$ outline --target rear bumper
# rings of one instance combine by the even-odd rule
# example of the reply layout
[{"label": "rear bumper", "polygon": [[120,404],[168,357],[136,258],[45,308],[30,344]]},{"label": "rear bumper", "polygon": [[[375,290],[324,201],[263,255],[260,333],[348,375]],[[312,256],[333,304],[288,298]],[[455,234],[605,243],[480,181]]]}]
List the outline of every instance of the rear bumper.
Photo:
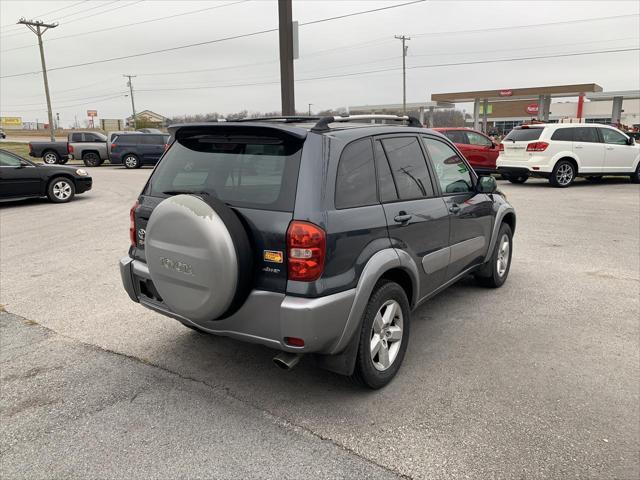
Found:
[{"label": "rear bumper", "polygon": [[548,178],[550,174],[549,172],[545,172],[537,171],[527,168],[523,167],[510,167],[507,166],[503,167],[498,167],[497,171],[503,176],[531,176],[535,177]]},{"label": "rear bumper", "polygon": [[[173,318],[184,324],[194,326],[210,333],[234,338],[244,341],[261,344],[278,350],[301,353],[334,353],[343,334],[355,299],[355,289],[317,298],[295,297],[281,293],[259,290],[252,290],[242,307],[230,317],[219,320],[196,323],[174,312],[162,301],[147,295],[151,289],[144,288],[151,280],[146,263],[127,257],[121,259],[119,263],[123,286],[131,299],[154,311]],[[291,347],[284,342],[285,337],[302,338],[305,343],[304,347]]]}]

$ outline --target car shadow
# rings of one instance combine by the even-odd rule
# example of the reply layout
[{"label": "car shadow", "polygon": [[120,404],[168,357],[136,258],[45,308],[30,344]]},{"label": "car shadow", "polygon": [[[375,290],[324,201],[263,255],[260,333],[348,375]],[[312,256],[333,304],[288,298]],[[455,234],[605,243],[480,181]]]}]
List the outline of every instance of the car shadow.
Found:
[{"label": "car shadow", "polygon": [[[595,187],[605,185],[614,185],[625,184],[634,185],[634,183],[630,180],[628,176],[623,176],[617,177],[611,176],[613,177],[605,177],[600,181],[596,182],[592,182],[583,177],[579,177],[567,188],[582,187],[588,186]],[[535,188],[543,186],[554,188],[547,179],[541,178],[531,178],[523,184],[511,184],[517,188]],[[504,179],[505,184],[509,182]]]},{"label": "car shadow", "polygon": [[[194,331],[185,327],[184,332],[169,343],[153,344],[153,358],[166,359],[164,366],[183,375],[202,381],[212,386],[220,386],[238,392],[263,391],[264,395],[277,396],[281,402],[295,403],[294,398],[317,404],[313,408],[324,408],[319,399],[326,398],[325,394],[330,391],[332,404],[348,397],[366,397],[377,393],[356,383],[351,378],[321,369],[313,355],[304,356],[293,370],[284,371],[276,366],[271,359],[279,352],[260,345],[247,343],[232,339]],[[393,384],[396,391],[406,391],[412,388],[412,379],[418,374],[456,338],[453,328],[455,323],[445,325],[450,317],[449,310],[456,305],[474,303],[477,297],[486,296],[487,289],[478,287],[472,277],[468,277],[427,302],[412,313],[411,334],[407,352],[401,369]],[[312,404],[304,407],[312,408]]]},{"label": "car shadow", "polygon": [[[25,207],[45,204],[49,204],[53,206],[61,205],[50,201],[47,197],[36,197],[34,198],[29,198],[18,200],[8,200],[0,202],[0,209],[6,209],[10,207]],[[87,201],[91,198],[85,196],[82,194],[77,194],[71,202],[66,203],[82,202]]]}]

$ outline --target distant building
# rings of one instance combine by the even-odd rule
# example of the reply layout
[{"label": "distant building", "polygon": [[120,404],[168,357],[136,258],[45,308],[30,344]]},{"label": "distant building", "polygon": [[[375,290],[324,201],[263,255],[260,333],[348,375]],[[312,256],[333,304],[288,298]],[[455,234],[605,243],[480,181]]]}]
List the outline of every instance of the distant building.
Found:
[{"label": "distant building", "polygon": [[[136,120],[138,128],[145,127],[151,127],[158,128],[162,127],[167,126],[169,120],[168,118],[156,113],[149,110],[144,110],[137,113],[136,116]],[[126,124],[127,128],[134,128],[133,116],[131,116],[126,119]]]}]

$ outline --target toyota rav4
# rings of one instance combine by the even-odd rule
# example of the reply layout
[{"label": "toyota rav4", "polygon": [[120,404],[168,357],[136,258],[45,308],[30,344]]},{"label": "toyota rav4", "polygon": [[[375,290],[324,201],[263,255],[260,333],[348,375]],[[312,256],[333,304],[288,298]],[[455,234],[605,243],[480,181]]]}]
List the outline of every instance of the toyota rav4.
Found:
[{"label": "toyota rav4", "polygon": [[[283,368],[292,368],[303,354],[313,354],[321,367],[352,377],[371,388],[381,388],[394,377],[404,358],[410,334],[411,310],[469,273],[483,286],[501,287],[509,273],[516,219],[514,210],[497,190],[493,177],[478,177],[453,144],[441,134],[425,129],[412,117],[379,116],[349,117],[284,117],[237,122],[175,125],[169,129],[174,141],[157,165],[130,212],[130,251],[119,263],[124,286],[132,300],[197,330],[262,344],[280,351],[273,360]],[[395,124],[371,124],[372,119]]]}]

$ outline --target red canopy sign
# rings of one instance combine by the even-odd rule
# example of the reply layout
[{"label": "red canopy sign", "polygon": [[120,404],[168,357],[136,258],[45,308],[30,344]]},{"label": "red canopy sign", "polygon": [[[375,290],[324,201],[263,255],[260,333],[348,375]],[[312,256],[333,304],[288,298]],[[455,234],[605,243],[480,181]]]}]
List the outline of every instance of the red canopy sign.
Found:
[{"label": "red canopy sign", "polygon": [[537,114],[539,111],[539,106],[537,103],[533,103],[526,106],[526,112],[530,114]]},{"label": "red canopy sign", "polygon": [[513,95],[513,91],[510,89],[506,89],[504,90],[500,90],[499,93],[500,96],[511,96]]}]

